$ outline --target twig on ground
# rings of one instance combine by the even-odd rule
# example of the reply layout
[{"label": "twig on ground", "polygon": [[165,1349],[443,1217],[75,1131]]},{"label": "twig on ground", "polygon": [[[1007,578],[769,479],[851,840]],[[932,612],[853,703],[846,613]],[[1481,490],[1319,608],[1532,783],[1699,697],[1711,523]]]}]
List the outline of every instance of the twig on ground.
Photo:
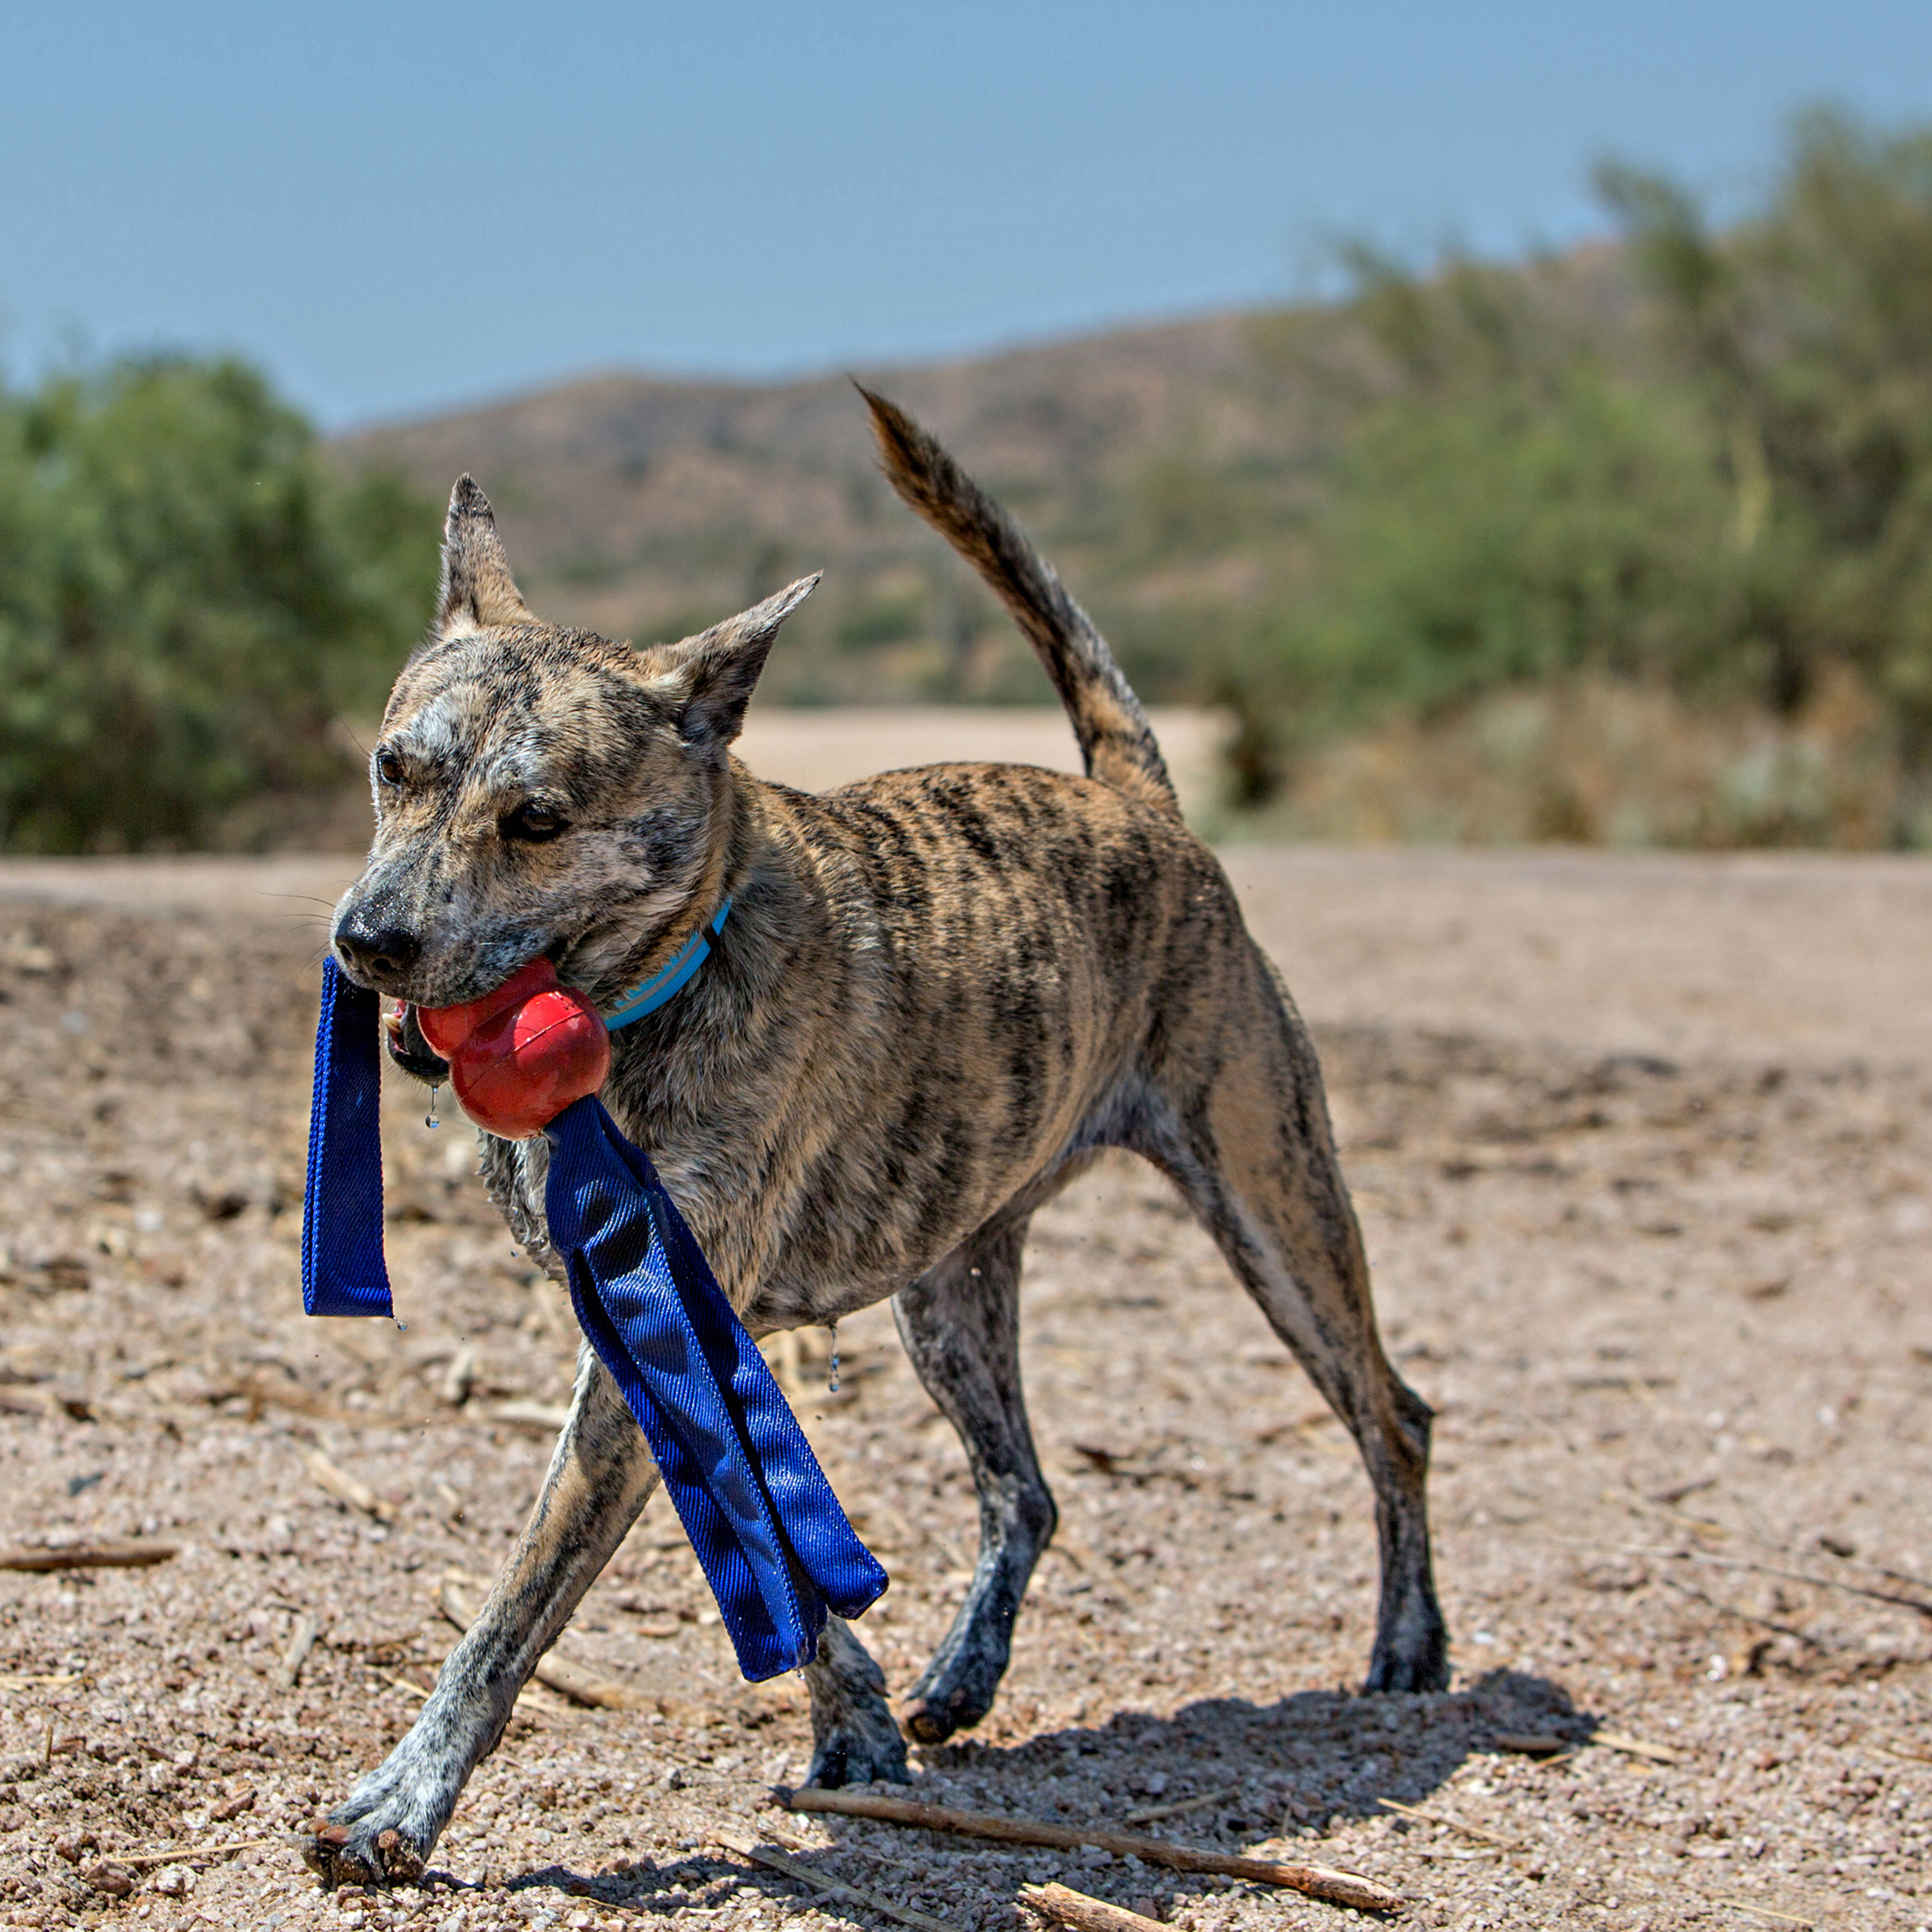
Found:
[{"label": "twig on ground", "polygon": [[1817,1921],[1758,1905],[1738,1894],[1700,1894],[1714,1902],[1724,1904],[1756,1916],[1788,1924],[1805,1928],[1815,1927]]},{"label": "twig on ground", "polygon": [[1706,1552],[1654,1546],[1606,1545],[1591,1540],[1546,1535],[1533,1535],[1525,1539],[1556,1546],[1573,1548],[1602,1556],[1621,1556],[1688,1562],[1768,1576],[1832,1590],[1909,1610],[1932,1618],[1932,1598],[1875,1589],[1835,1578]]},{"label": "twig on ground", "polygon": [[305,1613],[299,1618],[284,1653],[280,1665],[280,1680],[285,1689],[293,1689],[298,1682],[304,1664],[320,1633],[320,1619]]},{"label": "twig on ground", "polygon": [[[657,1708],[656,1700],[621,1682],[604,1678],[584,1666],[566,1660],[551,1652],[540,1659],[532,1673],[538,1682],[577,1702],[594,1708],[637,1710]],[[436,1592],[436,1601],[446,1618],[466,1633],[476,1617],[476,1606],[466,1592],[467,1578],[454,1572],[443,1576]]]},{"label": "twig on ground", "polygon": [[1022,1903],[1078,1932],[1154,1932],[1160,1923],[1130,1910],[1096,1898],[1054,1882],[1044,1885],[1028,1885],[1021,1887],[1018,1897]]},{"label": "twig on ground", "polygon": [[104,1855],[113,1862],[132,1869],[142,1869],[170,1864],[190,1864],[199,1859],[228,1856],[246,1850],[263,1848],[274,1841],[266,1838],[250,1840],[231,1841],[208,1846],[177,1847],[159,1852],[134,1854],[115,1852]]},{"label": "twig on ground", "polygon": [[1733,1618],[1792,1639],[1822,1654],[1831,1647],[1799,1628],[1759,1615],[1716,1598],[1692,1586],[1666,1577],[1660,1580],[1665,1586]]},{"label": "twig on ground", "polygon": [[1932,1765],[1932,1753],[1915,1750],[1900,1745],[1876,1742],[1873,1747],[1888,1756],[1912,1762]]},{"label": "twig on ground", "polygon": [[530,1430],[540,1434],[553,1435],[560,1431],[568,1420],[570,1411],[563,1406],[518,1400],[502,1402],[488,1412],[484,1420],[503,1426]]},{"label": "twig on ground", "polygon": [[1298,1434],[1306,1435],[1336,1420],[1331,1411],[1325,1408],[1310,1411],[1297,1418],[1274,1423],[1252,1434],[1250,1439],[1256,1447],[1267,1447],[1286,1437]]},{"label": "twig on ground", "polygon": [[256,1420],[262,1408],[273,1406],[314,1420],[367,1425],[373,1418],[369,1413],[350,1411],[332,1402],[325,1396],[291,1379],[263,1375],[241,1378],[235,1384],[231,1393],[246,1398],[250,1404],[250,1420]]},{"label": "twig on ground", "polygon": [[1489,1741],[1491,1748],[1506,1753],[1540,1758],[1548,1758],[1570,1753],[1577,1748],[1574,1741],[1550,1733],[1519,1733],[1500,1732],[1492,1734]]},{"label": "twig on ground", "polygon": [[1480,1842],[1507,1851],[1524,1852],[1532,1849],[1523,1843],[1444,1813],[1419,1806],[1408,1804],[1384,1797],[1377,1799],[1379,1806],[1406,1817],[1435,1824]]},{"label": "twig on ground", "polygon": [[317,1448],[298,1445],[298,1454],[318,1486],[342,1502],[385,1523],[394,1520],[394,1509],[365,1483],[342,1468]]},{"label": "twig on ground", "polygon": [[0,1550],[0,1569],[33,1572],[49,1572],[94,1568],[144,1568],[168,1561],[178,1554],[176,1545],[140,1542],[101,1543],[71,1544],[56,1548],[34,1548]]},{"label": "twig on ground", "polygon": [[1123,1822],[1128,1824],[1142,1824],[1180,1814],[1238,1795],[1240,1787],[1238,1786],[1221,1788],[1172,1803],[1142,1808],[1124,1814]]},{"label": "twig on ground", "polygon": [[956,1932],[946,1922],[820,1873],[799,1860],[729,1829],[716,1828],[710,1834],[715,1841],[793,1880],[826,1897],[845,1898],[919,1929],[919,1932]]},{"label": "twig on ground", "polygon": [[1598,1746],[1663,1764],[1675,1766],[1685,1762],[1686,1753],[1616,1731],[1598,1730],[1584,1742],[1587,1745]]},{"label": "twig on ground", "polygon": [[452,1407],[460,1407],[467,1401],[476,1382],[478,1360],[475,1346],[466,1342],[459,1347],[440,1378],[438,1392],[442,1400]]},{"label": "twig on ground", "polygon": [[1714,1536],[1730,1537],[1742,1534],[1732,1527],[1712,1519],[1696,1516],[1666,1504],[1650,1502],[1633,1492],[1606,1488],[1600,1492],[1600,1501],[1623,1508],[1635,1516],[1673,1523],[1687,1529]]},{"label": "twig on ground", "polygon": [[1016,1816],[982,1814],[845,1790],[785,1790],[778,1791],[780,1801],[794,1810],[828,1812],[1003,1841],[1070,1849],[1088,1845],[1180,1870],[1220,1874],[1292,1889],[1334,1903],[1370,1911],[1398,1912],[1407,1903],[1401,1894],[1362,1876],[1315,1865],[1286,1863],[1212,1852],[1145,1836],[1086,1826],[1064,1826]]}]

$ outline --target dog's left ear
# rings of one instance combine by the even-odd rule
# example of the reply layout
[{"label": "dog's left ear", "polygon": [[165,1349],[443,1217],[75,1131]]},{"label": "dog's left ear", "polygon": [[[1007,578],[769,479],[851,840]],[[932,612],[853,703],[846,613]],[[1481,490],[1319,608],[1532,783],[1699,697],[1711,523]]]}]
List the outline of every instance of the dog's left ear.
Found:
[{"label": "dog's left ear", "polygon": [[438,626],[444,634],[530,622],[532,618],[515,585],[487,496],[466,472],[454,484],[448,509],[442,554],[442,577],[438,601]]},{"label": "dog's left ear", "polygon": [[722,748],[737,737],[748,704],[781,625],[818,584],[823,573],[814,573],[729,620],[676,644],[650,647],[643,652],[650,691],[668,701],[677,712],[680,730],[688,742]]}]

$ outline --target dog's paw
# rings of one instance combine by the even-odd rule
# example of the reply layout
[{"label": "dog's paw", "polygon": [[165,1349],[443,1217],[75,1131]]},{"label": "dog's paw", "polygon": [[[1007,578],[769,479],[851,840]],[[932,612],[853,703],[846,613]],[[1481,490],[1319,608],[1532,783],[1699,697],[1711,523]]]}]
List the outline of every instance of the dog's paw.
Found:
[{"label": "dog's paw", "polygon": [[392,1826],[371,1832],[356,1825],[331,1821],[317,1825],[304,1848],[304,1861],[330,1889],[341,1885],[405,1885],[418,1882],[425,1869],[424,1858],[410,1838]]},{"label": "dog's paw", "polygon": [[440,1768],[405,1739],[387,1762],[362,1780],[344,1802],[316,1824],[304,1850],[304,1859],[328,1888],[339,1885],[409,1885],[418,1882],[461,1788],[461,1779],[440,1774]]},{"label": "dog's paw", "polygon": [[818,1742],[805,1783],[808,1786],[829,1790],[877,1781],[902,1784],[910,1783],[904,1743],[887,1715],[884,1724],[850,1725],[838,1727]]},{"label": "dog's paw", "polygon": [[973,1639],[937,1658],[907,1699],[902,1720],[905,1734],[922,1745],[935,1745],[979,1724],[992,1708],[1006,1660],[1004,1646],[984,1640],[975,1630]]},{"label": "dog's paw", "polygon": [[1403,1618],[1386,1641],[1379,1634],[1364,1688],[1365,1693],[1421,1693],[1444,1690],[1448,1688],[1450,1676],[1447,1628],[1431,1604],[1426,1612]]}]

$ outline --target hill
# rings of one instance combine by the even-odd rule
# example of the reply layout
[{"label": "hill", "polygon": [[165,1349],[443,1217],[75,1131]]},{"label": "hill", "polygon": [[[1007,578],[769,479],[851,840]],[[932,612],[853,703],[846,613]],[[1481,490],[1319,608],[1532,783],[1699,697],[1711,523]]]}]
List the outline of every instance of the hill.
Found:
[{"label": "hill", "polygon": [[[826,584],[794,623],[768,675],[769,694],[802,702],[1039,698],[1048,694],[1028,654],[946,551],[895,501],[875,471],[863,408],[843,374],[771,385],[680,381],[612,373],[447,417],[370,429],[338,442],[348,463],[399,467],[422,489],[441,493],[466,468],[490,494],[526,593],[545,616],[627,637],[669,637],[709,622],[808,569],[825,568]],[[1228,314],[940,364],[855,370],[935,429],[1045,542],[1058,565],[1107,620],[1121,619],[1158,698],[1202,695],[1181,649],[1159,649],[1177,604],[1256,594],[1262,572],[1236,536],[1258,539],[1284,525],[1323,441],[1324,404],[1288,343],[1346,334],[1338,316]],[[1223,524],[1232,484],[1245,500],[1238,529]]]}]

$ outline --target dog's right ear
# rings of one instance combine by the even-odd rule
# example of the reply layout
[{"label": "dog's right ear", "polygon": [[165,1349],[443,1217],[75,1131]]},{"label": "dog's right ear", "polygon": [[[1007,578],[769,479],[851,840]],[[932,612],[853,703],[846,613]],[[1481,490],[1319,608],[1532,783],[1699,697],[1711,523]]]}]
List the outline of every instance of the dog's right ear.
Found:
[{"label": "dog's right ear", "polygon": [[533,621],[513,579],[488,499],[466,472],[457,480],[449,502],[442,552],[442,578],[436,623],[445,635],[491,626]]},{"label": "dog's right ear", "polygon": [[647,647],[640,653],[648,678],[647,688],[674,708],[682,736],[693,745],[720,750],[736,739],[754,686],[782,624],[818,584],[822,573],[814,572],[731,619],[676,644]]}]

